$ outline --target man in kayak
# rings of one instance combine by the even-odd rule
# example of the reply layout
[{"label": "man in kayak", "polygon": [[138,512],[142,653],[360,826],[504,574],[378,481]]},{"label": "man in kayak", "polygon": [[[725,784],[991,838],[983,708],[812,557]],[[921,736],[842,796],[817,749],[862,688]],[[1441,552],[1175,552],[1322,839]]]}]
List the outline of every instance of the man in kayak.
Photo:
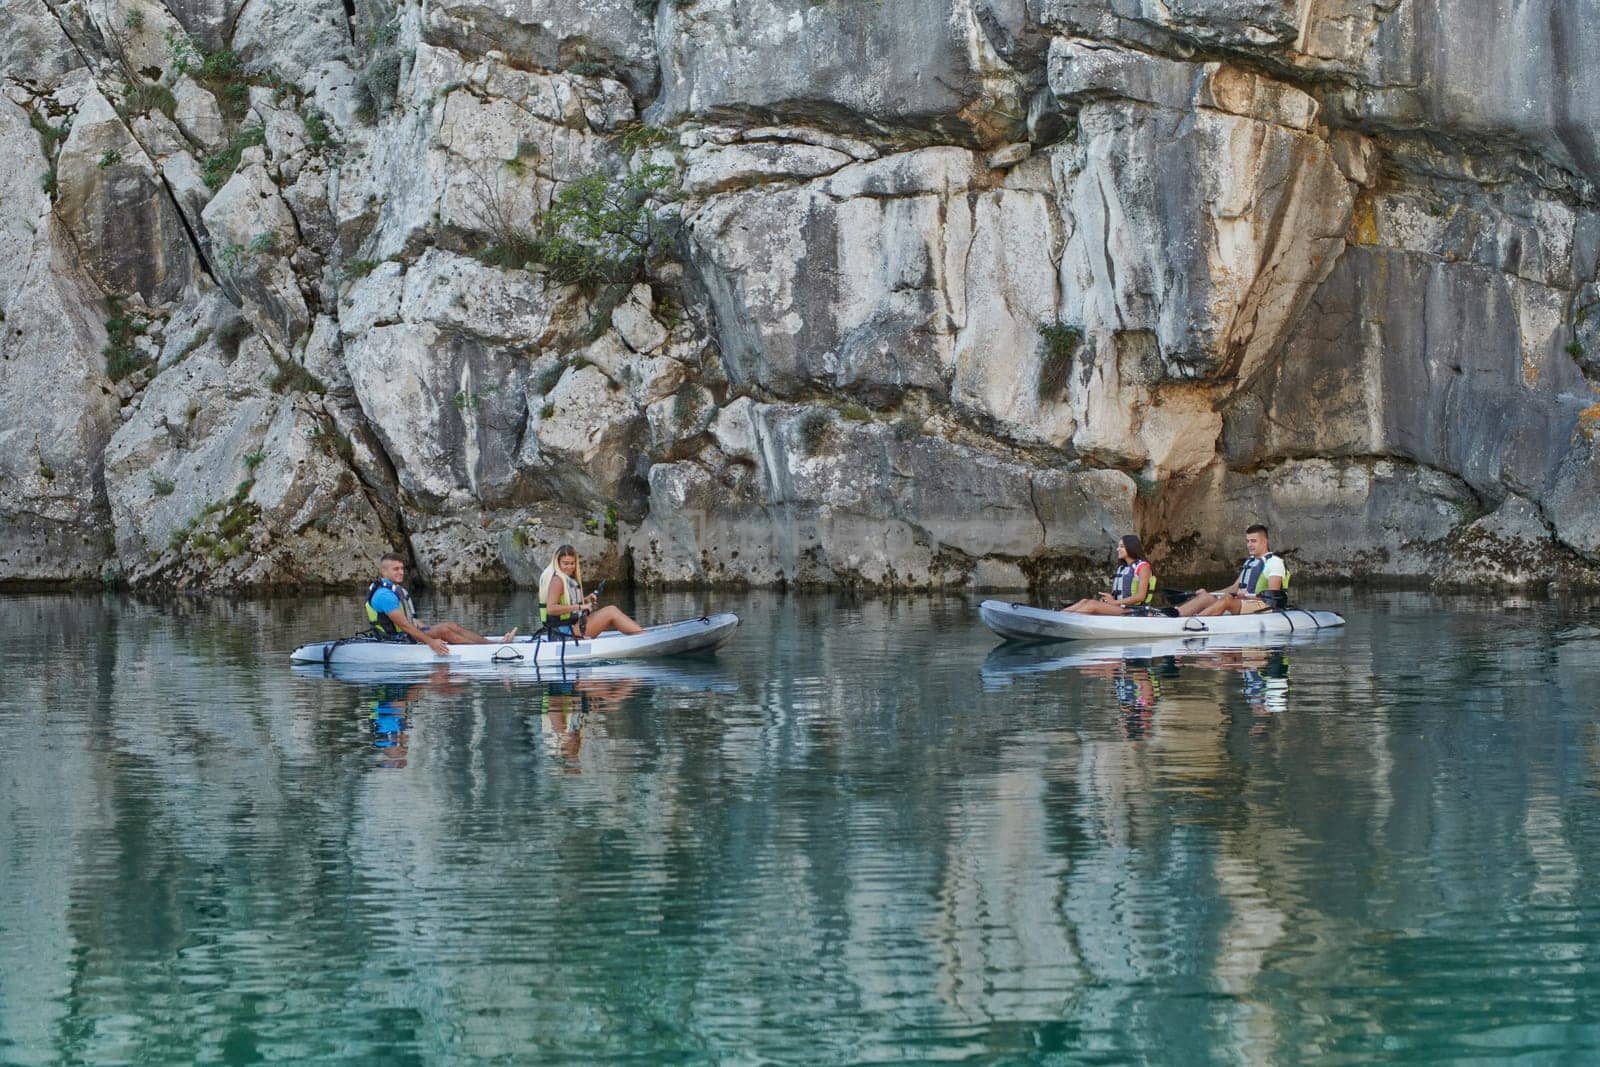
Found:
[{"label": "man in kayak", "polygon": [[1263,524],[1253,524],[1246,529],[1247,557],[1242,566],[1238,579],[1226,589],[1214,592],[1201,589],[1176,609],[1180,616],[1215,616],[1225,614],[1247,614],[1286,607],[1289,574],[1283,560],[1269,549],[1269,531]]},{"label": "man in kayak", "polygon": [[499,637],[491,638],[485,637],[452,622],[442,622],[426,625],[417,620],[410,596],[404,585],[406,569],[404,561],[397,555],[390,553],[380,557],[379,578],[370,584],[366,594],[365,611],[372,630],[386,640],[424,644],[439,656],[449,655],[448,644],[497,644],[511,641],[517,632],[515,627]]}]

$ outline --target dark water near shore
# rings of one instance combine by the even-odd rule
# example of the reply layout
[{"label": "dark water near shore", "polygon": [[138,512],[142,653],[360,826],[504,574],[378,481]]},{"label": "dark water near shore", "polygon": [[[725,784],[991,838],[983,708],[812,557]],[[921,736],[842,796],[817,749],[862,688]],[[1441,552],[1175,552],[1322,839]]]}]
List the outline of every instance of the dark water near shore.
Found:
[{"label": "dark water near shore", "polygon": [[[970,600],[660,596],[633,605],[646,622],[731,608],[747,622],[716,659],[597,671],[563,682],[516,673],[378,684],[292,673],[285,652],[300,640],[348,631],[354,610],[338,601],[219,604],[44,595],[0,597],[0,1063],[252,1061],[263,1059],[408,1062],[1154,1062],[1158,1063],[1585,1062],[1600,1056],[1600,621],[1591,604],[1378,593],[1317,598],[1351,616],[1348,630],[1276,648],[1181,648],[1085,657],[1067,645],[997,653]],[[423,611],[487,625],[530,618],[532,601],[461,597]]]}]

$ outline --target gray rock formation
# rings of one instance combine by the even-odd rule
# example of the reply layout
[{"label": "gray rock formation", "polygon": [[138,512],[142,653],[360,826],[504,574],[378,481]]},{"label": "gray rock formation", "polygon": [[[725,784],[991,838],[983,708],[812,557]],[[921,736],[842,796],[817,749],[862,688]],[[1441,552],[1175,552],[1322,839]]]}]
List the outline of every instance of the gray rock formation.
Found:
[{"label": "gray rock formation", "polygon": [[1254,519],[1306,574],[1444,581],[1593,581],[1600,572],[1600,394],[1600,50],[1581,2],[1495,10],[1452,0],[920,0],[899,6],[794,0],[453,0],[418,8],[128,0],[87,8],[15,0],[0,13],[0,275],[0,581],[103,578],[193,588],[358,582],[379,552],[402,547],[432,583],[532,582],[557,543],[577,542],[595,573],[659,583],[1017,586],[1103,569],[1114,537],[1136,528],[1167,573],[1223,569]]}]

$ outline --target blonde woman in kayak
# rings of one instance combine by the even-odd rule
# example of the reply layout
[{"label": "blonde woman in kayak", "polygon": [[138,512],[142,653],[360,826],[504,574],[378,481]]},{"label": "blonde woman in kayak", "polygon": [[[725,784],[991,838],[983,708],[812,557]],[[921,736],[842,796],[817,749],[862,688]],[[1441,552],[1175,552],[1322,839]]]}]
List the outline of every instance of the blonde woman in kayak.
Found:
[{"label": "blonde woman in kayak", "polygon": [[560,545],[552,561],[540,577],[541,621],[553,632],[586,639],[596,637],[611,628],[629,636],[643,632],[643,628],[616,606],[597,607],[598,594],[583,594],[581,579],[581,563],[573,545]]},{"label": "blonde woman in kayak", "polygon": [[1066,612],[1117,616],[1129,614],[1132,609],[1153,603],[1156,578],[1137,535],[1129,534],[1120,538],[1116,548],[1118,567],[1114,577],[1112,591],[1099,593],[1096,598],[1086,598],[1060,609]]}]

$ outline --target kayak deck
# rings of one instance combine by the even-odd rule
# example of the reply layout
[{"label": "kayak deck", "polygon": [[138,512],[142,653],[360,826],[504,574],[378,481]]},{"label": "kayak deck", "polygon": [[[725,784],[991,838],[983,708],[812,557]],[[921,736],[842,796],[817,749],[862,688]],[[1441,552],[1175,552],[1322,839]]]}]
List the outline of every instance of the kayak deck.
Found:
[{"label": "kayak deck", "polygon": [[1163,616],[1102,616],[1061,612],[1018,603],[990,600],[982,602],[978,611],[984,624],[1004,639],[1022,641],[1097,640],[1120,641],[1231,634],[1261,634],[1314,632],[1344,625],[1344,619],[1335,613],[1292,608],[1282,611],[1265,611],[1252,614],[1178,618]]},{"label": "kayak deck", "polygon": [[291,653],[291,662],[347,666],[412,666],[481,664],[538,668],[588,662],[662,656],[711,651],[731,638],[740,621],[735,613],[723,613],[651,627],[636,635],[609,633],[590,639],[555,639],[542,634],[521,636],[509,642],[477,645],[450,645],[448,656],[438,656],[425,645],[374,640],[318,641],[300,646]]}]

